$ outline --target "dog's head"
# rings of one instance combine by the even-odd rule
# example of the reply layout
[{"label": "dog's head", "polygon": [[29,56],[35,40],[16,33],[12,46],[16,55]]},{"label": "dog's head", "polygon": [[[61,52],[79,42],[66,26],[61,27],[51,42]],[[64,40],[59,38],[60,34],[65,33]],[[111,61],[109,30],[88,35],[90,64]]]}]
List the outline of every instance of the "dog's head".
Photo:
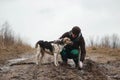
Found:
[{"label": "dog's head", "polygon": [[69,39],[71,38],[66,37],[64,38],[63,39],[63,43],[67,45],[68,44],[73,44],[73,42]]}]

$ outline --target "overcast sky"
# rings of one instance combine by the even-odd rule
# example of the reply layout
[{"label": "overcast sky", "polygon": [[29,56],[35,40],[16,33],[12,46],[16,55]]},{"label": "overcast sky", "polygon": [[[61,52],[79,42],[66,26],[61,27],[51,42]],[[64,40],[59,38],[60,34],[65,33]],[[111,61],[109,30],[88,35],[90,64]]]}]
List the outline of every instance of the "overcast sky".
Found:
[{"label": "overcast sky", "polygon": [[71,30],[72,27],[74,26],[78,26],[81,28],[83,35],[85,39],[89,38],[89,36],[97,36],[110,35],[114,33],[118,34],[119,36],[120,32],[120,0],[0,0],[0,25],[7,21],[15,32],[16,33],[25,38],[26,41],[33,45],[39,40],[53,40],[57,39],[65,32]]}]

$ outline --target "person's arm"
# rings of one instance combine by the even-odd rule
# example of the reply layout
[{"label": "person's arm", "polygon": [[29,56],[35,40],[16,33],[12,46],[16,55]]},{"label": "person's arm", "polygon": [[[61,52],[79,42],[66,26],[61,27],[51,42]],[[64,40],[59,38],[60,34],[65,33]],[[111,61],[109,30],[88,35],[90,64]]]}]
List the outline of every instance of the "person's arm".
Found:
[{"label": "person's arm", "polygon": [[59,39],[61,39],[69,36],[69,32],[67,32],[63,34]]},{"label": "person's arm", "polygon": [[80,48],[81,52],[80,61],[82,61],[83,62],[85,58],[86,54],[85,43],[83,36],[80,41]]},{"label": "person's arm", "polygon": [[69,33],[70,32],[66,32],[58,39],[53,41],[56,43],[60,42],[64,39],[62,38],[68,37]]}]

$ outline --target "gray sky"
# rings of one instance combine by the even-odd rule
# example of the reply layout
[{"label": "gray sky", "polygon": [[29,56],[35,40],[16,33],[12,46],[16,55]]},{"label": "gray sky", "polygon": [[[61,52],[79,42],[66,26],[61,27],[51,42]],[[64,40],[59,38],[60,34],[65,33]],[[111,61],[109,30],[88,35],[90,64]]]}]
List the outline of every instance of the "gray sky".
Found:
[{"label": "gray sky", "polygon": [[33,45],[39,40],[53,40],[57,39],[65,32],[71,30],[72,27],[77,25],[78,27],[79,25],[82,30],[83,35],[87,41],[90,35],[91,37],[97,36],[110,35],[114,33],[120,35],[119,30],[120,32],[120,0],[0,0],[0,25],[1,25],[6,21],[10,24],[13,30],[18,34],[27,39],[24,39],[29,42]]}]

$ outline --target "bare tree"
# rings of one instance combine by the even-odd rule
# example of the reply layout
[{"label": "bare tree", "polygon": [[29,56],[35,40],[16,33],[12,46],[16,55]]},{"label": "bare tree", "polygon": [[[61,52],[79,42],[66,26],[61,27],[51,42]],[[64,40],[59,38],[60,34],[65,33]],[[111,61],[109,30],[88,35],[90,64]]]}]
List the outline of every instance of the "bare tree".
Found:
[{"label": "bare tree", "polygon": [[4,45],[8,46],[9,45],[13,44],[14,42],[14,38],[13,34],[14,36],[12,29],[11,29],[9,24],[7,23],[9,22],[5,22],[2,26],[2,30],[1,28],[2,32],[1,30],[2,34],[4,41],[3,40]]},{"label": "bare tree", "polygon": [[0,26],[0,50],[4,48],[4,49],[8,48],[12,49],[11,48],[15,49],[13,48],[17,49],[16,48],[21,50],[22,48],[25,49],[29,49],[32,47],[29,45],[25,44],[27,43],[22,42],[24,41],[20,38],[21,37],[16,35],[15,37],[14,32],[11,28],[11,27],[8,22],[5,22],[4,24]]},{"label": "bare tree", "polygon": [[95,46],[94,45],[94,39],[95,38],[91,37],[89,39],[90,43],[89,41],[91,47]]},{"label": "bare tree", "polygon": [[120,39],[118,35],[117,34],[113,34],[112,36],[107,35],[102,37],[102,38],[97,37],[97,38],[90,37],[89,40],[89,46],[91,47],[95,47],[108,48],[120,48]]},{"label": "bare tree", "polygon": [[107,36],[104,36],[101,40],[101,47],[104,47],[102,48],[106,47],[110,48],[110,38],[107,34]]},{"label": "bare tree", "polygon": [[111,46],[114,50],[114,48],[118,48],[119,44],[120,41],[118,40],[120,40],[117,34],[113,34],[111,38]]}]

